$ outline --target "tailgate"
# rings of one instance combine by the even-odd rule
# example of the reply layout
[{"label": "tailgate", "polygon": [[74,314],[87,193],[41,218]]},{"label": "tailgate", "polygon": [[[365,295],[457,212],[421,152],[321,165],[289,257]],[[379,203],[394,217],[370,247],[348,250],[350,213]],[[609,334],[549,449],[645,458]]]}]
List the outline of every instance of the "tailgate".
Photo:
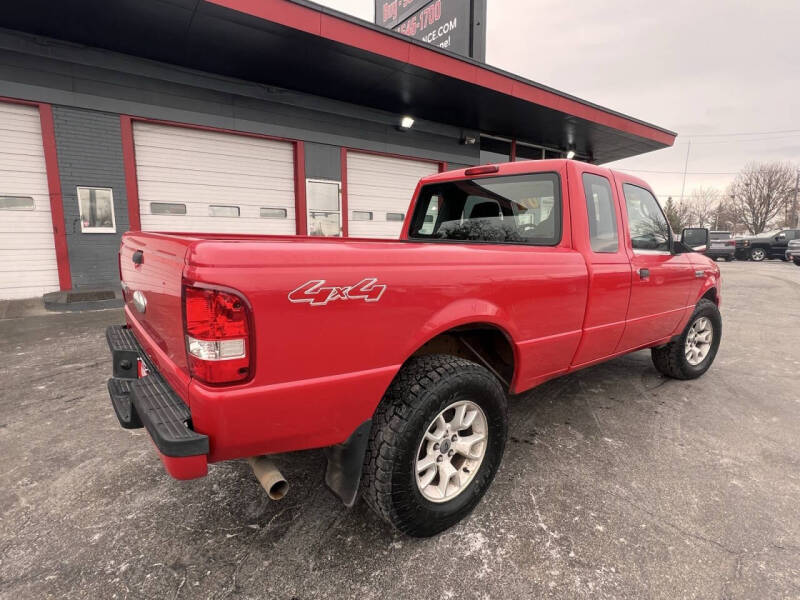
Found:
[{"label": "tailgate", "polygon": [[183,328],[182,297],[182,281],[186,249],[194,240],[189,237],[142,232],[130,232],[123,235],[119,258],[126,310],[126,317],[137,335],[137,339],[157,367],[173,386],[181,387],[178,382],[188,377]]}]

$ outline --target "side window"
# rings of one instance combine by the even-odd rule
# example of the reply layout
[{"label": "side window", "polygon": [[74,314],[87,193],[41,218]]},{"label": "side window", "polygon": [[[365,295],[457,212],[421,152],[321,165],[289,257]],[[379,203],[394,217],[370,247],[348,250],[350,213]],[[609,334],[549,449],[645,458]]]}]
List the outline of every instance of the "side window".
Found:
[{"label": "side window", "polygon": [[590,239],[592,251],[598,253],[616,253],[619,247],[616,215],[611,187],[609,181],[604,177],[585,172],[582,176],[587,209]]},{"label": "side window", "polygon": [[630,184],[623,184],[623,190],[627,209],[630,234],[633,250],[644,250],[669,251],[670,228],[667,221],[655,197],[646,189]]}]

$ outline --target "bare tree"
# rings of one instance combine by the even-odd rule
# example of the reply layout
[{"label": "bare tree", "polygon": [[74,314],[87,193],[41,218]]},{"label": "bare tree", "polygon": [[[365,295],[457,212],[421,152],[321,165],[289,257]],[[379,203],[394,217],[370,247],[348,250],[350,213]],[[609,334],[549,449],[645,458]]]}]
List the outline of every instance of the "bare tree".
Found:
[{"label": "bare tree", "polygon": [[701,187],[693,190],[689,202],[689,208],[692,224],[698,227],[711,227],[715,226],[715,218],[717,214],[721,198],[720,191],[712,187]]},{"label": "bare tree", "polygon": [[731,185],[730,192],[734,209],[751,234],[760,234],[783,210],[792,197],[795,183],[795,169],[790,163],[780,162],[771,163],[749,163],[737,175]]},{"label": "bare tree", "polygon": [[692,214],[688,203],[674,200],[670,195],[667,200],[663,208],[667,219],[672,230],[678,234],[685,228],[691,226],[692,222]]}]

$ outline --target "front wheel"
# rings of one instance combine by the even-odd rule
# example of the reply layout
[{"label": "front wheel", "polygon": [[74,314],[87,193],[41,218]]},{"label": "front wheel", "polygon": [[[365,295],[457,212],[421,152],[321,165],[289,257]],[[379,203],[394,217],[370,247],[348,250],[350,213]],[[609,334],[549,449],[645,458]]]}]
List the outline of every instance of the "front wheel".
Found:
[{"label": "front wheel", "polygon": [[668,377],[685,380],[699,377],[709,369],[715,358],[721,341],[722,327],[721,315],[715,303],[707,299],[701,299],[690,318],[686,327],[679,338],[662,347],[650,349],[652,360],[657,370]]},{"label": "front wheel", "polygon": [[504,451],[507,432],[506,397],[497,379],[484,367],[464,359],[446,355],[425,355],[413,358],[401,369],[375,413],[365,461],[363,496],[368,505],[381,517],[403,533],[417,537],[429,537],[451,527],[471,512],[489,487],[499,466]]},{"label": "front wheel", "polygon": [[753,248],[750,253],[750,257],[753,261],[760,262],[767,258],[767,251],[763,248]]}]

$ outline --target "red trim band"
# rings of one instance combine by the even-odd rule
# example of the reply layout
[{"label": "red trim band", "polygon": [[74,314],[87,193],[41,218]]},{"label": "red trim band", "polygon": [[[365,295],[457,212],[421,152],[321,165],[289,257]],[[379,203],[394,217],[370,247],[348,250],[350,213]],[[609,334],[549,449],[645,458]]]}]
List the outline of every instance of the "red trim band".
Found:
[{"label": "red trim band", "polygon": [[434,72],[596,123],[669,146],[674,143],[675,134],[640,123],[520,80],[397,38],[392,36],[322,12],[284,0],[206,0],[212,3],[282,25],[423,69]]},{"label": "red trim band", "polygon": [[306,187],[305,162],[304,142],[298,141],[294,143],[295,151],[295,166],[294,173],[295,195],[295,209],[296,231],[296,235],[308,235],[307,220]]},{"label": "red trim band", "polygon": [[141,231],[140,205],[138,191],[138,182],[136,169],[135,152],[135,147],[133,139],[132,124],[132,117],[125,115],[120,115],[120,122],[122,149],[129,222],[129,231]]},{"label": "red trim band", "polygon": [[342,237],[349,238],[349,221],[348,198],[347,171],[347,147],[341,147],[340,152],[341,192]]}]

